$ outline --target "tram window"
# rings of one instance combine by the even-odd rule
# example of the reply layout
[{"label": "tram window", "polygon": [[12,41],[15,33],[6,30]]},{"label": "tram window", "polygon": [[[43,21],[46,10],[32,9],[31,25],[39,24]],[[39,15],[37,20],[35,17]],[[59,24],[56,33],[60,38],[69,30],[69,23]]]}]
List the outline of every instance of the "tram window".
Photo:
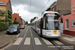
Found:
[{"label": "tram window", "polygon": [[55,28],[56,30],[59,29],[59,22],[54,21],[56,22],[54,22]]},{"label": "tram window", "polygon": [[59,22],[57,21],[48,21],[48,23],[46,23],[46,28],[49,30],[59,30]]},{"label": "tram window", "polygon": [[45,30],[45,18],[43,18],[43,27]]}]

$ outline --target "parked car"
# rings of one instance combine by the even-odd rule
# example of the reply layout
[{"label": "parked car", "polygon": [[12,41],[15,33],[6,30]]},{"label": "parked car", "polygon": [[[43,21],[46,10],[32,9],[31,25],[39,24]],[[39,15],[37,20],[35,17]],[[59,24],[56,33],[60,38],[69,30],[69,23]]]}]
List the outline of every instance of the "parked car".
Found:
[{"label": "parked car", "polygon": [[10,25],[7,31],[7,33],[20,33],[20,29],[19,25],[15,24],[11,25]]},{"label": "parked car", "polygon": [[25,28],[25,25],[21,25],[20,28],[23,29]]}]

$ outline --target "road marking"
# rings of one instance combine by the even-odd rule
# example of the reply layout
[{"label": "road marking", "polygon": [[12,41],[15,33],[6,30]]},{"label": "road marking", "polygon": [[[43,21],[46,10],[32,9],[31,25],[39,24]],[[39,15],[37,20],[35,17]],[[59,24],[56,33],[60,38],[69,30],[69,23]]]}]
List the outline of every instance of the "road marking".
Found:
[{"label": "road marking", "polygon": [[51,42],[43,38],[41,39],[48,45],[53,45]]},{"label": "road marking", "polygon": [[15,37],[19,37],[20,34],[19,34]]},{"label": "road marking", "polygon": [[30,45],[30,38],[26,38],[24,45]]},{"label": "road marking", "polygon": [[37,45],[42,45],[42,44],[38,38],[34,38],[36,46]]},{"label": "road marking", "polygon": [[19,45],[21,42],[23,38],[18,38],[14,44],[12,45]]},{"label": "road marking", "polygon": [[53,41],[59,45],[65,45],[59,41]]}]

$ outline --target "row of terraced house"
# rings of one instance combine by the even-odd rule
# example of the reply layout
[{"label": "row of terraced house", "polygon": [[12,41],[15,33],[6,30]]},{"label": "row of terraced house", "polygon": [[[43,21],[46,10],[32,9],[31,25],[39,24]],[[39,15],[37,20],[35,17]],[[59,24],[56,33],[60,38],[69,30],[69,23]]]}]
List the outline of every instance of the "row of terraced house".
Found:
[{"label": "row of terraced house", "polygon": [[[9,9],[12,13],[13,12],[12,9],[11,1],[9,0],[0,0],[0,13],[2,11],[6,12],[6,13],[8,17],[8,11]],[[21,17],[20,15],[19,17],[19,13],[13,13],[12,15],[12,19],[11,19],[13,24],[14,21],[16,17],[17,19],[18,22],[19,20],[20,25],[25,24],[25,22]],[[0,15],[0,20],[5,20],[6,16],[2,17]]]},{"label": "row of terraced house", "polygon": [[67,34],[73,36],[75,36],[75,0],[58,0],[56,1],[51,5],[50,6],[46,11],[54,11],[59,12],[60,16],[59,21],[60,19],[61,25],[60,23],[60,28],[62,33]]}]

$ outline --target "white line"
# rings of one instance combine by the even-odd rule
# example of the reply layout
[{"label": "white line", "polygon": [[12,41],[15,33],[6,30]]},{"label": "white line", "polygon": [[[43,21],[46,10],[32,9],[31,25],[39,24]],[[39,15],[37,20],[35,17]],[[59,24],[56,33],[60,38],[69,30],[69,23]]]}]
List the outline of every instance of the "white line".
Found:
[{"label": "white line", "polygon": [[53,45],[51,42],[43,38],[41,39],[48,45]]},{"label": "white line", "polygon": [[23,38],[18,38],[14,44],[12,45],[19,45],[21,42]]},{"label": "white line", "polygon": [[64,44],[58,41],[53,41],[59,45],[64,45]]},{"label": "white line", "polygon": [[20,34],[19,34],[15,37],[19,37]]},{"label": "white line", "polygon": [[36,46],[37,45],[42,45],[39,39],[38,38],[34,38]]},{"label": "white line", "polygon": [[30,38],[26,38],[24,45],[30,45]]}]

